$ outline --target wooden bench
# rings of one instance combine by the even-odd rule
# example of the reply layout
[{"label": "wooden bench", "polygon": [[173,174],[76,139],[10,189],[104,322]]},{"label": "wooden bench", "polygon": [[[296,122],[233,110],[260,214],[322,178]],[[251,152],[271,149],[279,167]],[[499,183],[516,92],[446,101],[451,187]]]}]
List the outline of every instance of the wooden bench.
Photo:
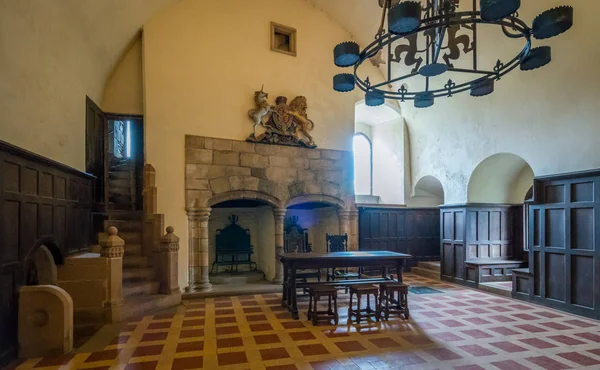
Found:
[{"label": "wooden bench", "polygon": [[512,292],[512,297],[517,299],[521,299],[528,300],[529,296],[533,294],[533,281],[534,277],[529,268],[520,268],[512,270],[513,287]]},{"label": "wooden bench", "polygon": [[518,269],[526,265],[523,261],[503,259],[485,258],[473,259],[465,261],[467,282],[477,285],[481,283],[486,283],[512,280],[512,272],[514,269]]}]

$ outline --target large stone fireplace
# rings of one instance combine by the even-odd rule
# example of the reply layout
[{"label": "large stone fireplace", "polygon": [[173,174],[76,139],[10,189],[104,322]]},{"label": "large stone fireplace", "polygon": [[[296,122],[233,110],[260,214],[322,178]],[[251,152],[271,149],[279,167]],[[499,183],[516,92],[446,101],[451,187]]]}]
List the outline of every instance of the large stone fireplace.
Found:
[{"label": "large stone fireplace", "polygon": [[211,289],[209,271],[214,258],[215,231],[224,225],[229,216],[233,214],[239,217],[239,223],[250,232],[255,252],[253,259],[267,278],[275,283],[282,283],[282,268],[275,255],[283,251],[284,224],[287,217],[297,216],[300,224],[308,229],[309,239],[315,251],[325,252],[325,233],[349,233],[349,249],[358,250],[357,213],[354,200],[352,152],[322,149],[312,149],[192,136],[186,136],[186,207],[189,224],[189,282],[187,290],[191,292]]}]

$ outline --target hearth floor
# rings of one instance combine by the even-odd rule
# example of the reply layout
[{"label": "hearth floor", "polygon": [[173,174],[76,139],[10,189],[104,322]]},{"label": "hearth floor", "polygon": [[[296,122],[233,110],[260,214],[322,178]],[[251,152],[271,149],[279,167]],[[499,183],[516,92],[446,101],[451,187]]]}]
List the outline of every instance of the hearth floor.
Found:
[{"label": "hearth floor", "polygon": [[211,290],[206,292],[183,293],[183,299],[190,299],[205,298],[227,296],[233,296],[253,294],[259,294],[280,293],[283,287],[279,284],[274,284],[268,281],[264,280],[263,281],[239,284],[213,284]]},{"label": "hearth floor", "polygon": [[117,326],[111,330],[102,330],[92,341],[100,348],[82,347],[83,351],[65,356],[26,360],[19,368],[74,369],[279,369],[499,369],[503,370],[540,369],[600,368],[600,322],[579,317],[487,293],[408,274],[405,281],[412,286],[426,286],[440,294],[409,294],[410,321],[394,318],[386,322],[364,321],[361,325],[347,324],[347,295],[341,295],[340,325],[314,326],[306,320],[307,296],[300,297],[301,321],[293,320],[287,310],[280,306],[280,294],[266,294],[186,300],[183,305],[172,311],[143,317]]}]

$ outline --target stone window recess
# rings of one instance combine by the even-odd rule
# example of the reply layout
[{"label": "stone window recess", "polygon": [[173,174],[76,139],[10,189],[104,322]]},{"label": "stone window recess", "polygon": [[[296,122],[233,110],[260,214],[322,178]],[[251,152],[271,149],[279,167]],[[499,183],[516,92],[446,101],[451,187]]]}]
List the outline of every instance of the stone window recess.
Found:
[{"label": "stone window recess", "polygon": [[297,32],[294,28],[271,22],[271,50],[293,56],[297,56]]}]

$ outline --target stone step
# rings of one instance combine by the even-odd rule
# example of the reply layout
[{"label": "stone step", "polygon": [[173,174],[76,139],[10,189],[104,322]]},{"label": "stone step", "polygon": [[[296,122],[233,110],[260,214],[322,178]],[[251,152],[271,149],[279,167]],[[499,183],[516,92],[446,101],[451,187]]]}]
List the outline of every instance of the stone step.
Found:
[{"label": "stone step", "polygon": [[440,278],[440,272],[436,272],[436,271],[424,268],[415,267],[411,267],[411,272],[417,275],[425,277],[432,279],[439,280]]},{"label": "stone step", "polygon": [[107,220],[103,222],[105,231],[110,226],[118,227],[117,228],[119,232],[142,232],[143,228],[143,221],[127,220]]},{"label": "stone step", "polygon": [[108,215],[109,220],[120,220],[118,221],[128,220],[141,221],[143,217],[143,215],[142,211],[122,210],[109,210]]},{"label": "stone step", "polygon": [[140,318],[151,313],[180,305],[181,303],[181,293],[175,293],[177,294],[165,295],[158,294],[152,295],[133,296],[125,299],[122,312],[124,321]]},{"label": "stone step", "polygon": [[126,195],[118,194],[109,194],[109,200],[111,203],[129,205],[132,203],[132,198],[130,194]]},{"label": "stone step", "polygon": [[142,245],[138,243],[134,243],[130,244],[126,244],[124,248],[125,248],[125,256],[135,256],[139,257],[142,256]]},{"label": "stone step", "polygon": [[[127,249],[129,244],[142,244],[142,233],[139,231],[127,231],[121,232],[119,229],[117,236],[125,241],[125,249]],[[108,239],[108,235],[105,231],[98,234],[99,245],[102,241]]]},{"label": "stone step", "polygon": [[126,245],[129,244],[140,244],[142,241],[142,232],[140,231],[120,231],[119,229],[118,236],[121,238],[125,241]]},{"label": "stone step", "polygon": [[110,165],[110,170],[113,171],[128,170],[132,168],[133,167],[133,163],[129,160],[125,160],[121,161],[113,161]]},{"label": "stone step", "polygon": [[113,172],[109,172],[109,180],[125,180],[129,181],[129,180],[131,177],[131,173],[128,171],[122,171],[124,172],[119,171],[115,171]]},{"label": "stone step", "polygon": [[109,196],[116,196],[114,197],[123,196],[131,197],[131,188],[129,187],[110,187],[109,190]]},{"label": "stone step", "polygon": [[126,268],[145,268],[149,267],[149,261],[148,257],[139,255],[131,255],[126,253],[123,258],[123,267]]},{"label": "stone step", "polygon": [[130,282],[131,281],[139,281],[150,280],[154,279],[155,274],[153,268],[123,268],[122,273],[124,283],[126,281]]},{"label": "stone step", "polygon": [[439,273],[441,270],[441,265],[439,261],[429,261],[427,262],[418,262],[417,265],[418,268],[428,269]]},{"label": "stone step", "polygon": [[109,189],[116,188],[130,188],[131,184],[129,180],[127,179],[109,179]]},{"label": "stone step", "polygon": [[141,281],[129,282],[123,282],[123,296],[126,300],[128,297],[140,295],[150,295],[157,294],[159,289],[159,282],[155,281]]}]

